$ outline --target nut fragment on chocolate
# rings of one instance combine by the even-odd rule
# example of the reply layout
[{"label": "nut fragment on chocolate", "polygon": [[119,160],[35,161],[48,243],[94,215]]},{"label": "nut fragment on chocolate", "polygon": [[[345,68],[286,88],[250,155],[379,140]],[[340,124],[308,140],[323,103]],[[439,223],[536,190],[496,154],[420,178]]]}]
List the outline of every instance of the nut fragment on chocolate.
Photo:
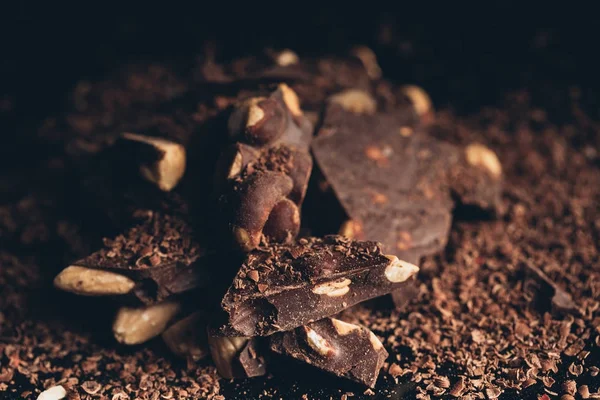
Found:
[{"label": "nut fragment on chocolate", "polygon": [[312,160],[308,148],[312,135],[312,125],[302,113],[297,96],[293,90],[284,84],[280,84],[277,89],[267,97],[256,97],[241,103],[232,111],[228,121],[229,136],[237,141],[222,153],[216,179],[224,221],[228,226],[235,243],[243,251],[249,251],[257,247],[263,240],[284,243],[293,240],[298,233],[300,225],[300,209],[308,186],[308,182],[312,168]]},{"label": "nut fragment on chocolate", "polygon": [[54,279],[54,286],[61,290],[81,295],[94,296],[119,295],[128,293],[135,287],[135,282],[131,279],[125,276],[115,272],[99,270],[76,265],[71,265],[60,272]]},{"label": "nut fragment on chocolate", "polygon": [[296,53],[289,49],[284,49],[276,55],[275,60],[277,64],[278,65],[284,67],[297,64],[299,63],[299,57]]},{"label": "nut fragment on chocolate", "polygon": [[375,99],[368,93],[364,91],[356,89],[348,89],[330,97],[330,102],[338,105],[350,112],[358,114],[372,114],[376,111],[377,105]]},{"label": "nut fragment on chocolate", "polygon": [[123,133],[122,139],[129,142],[133,145],[131,149],[134,153],[130,156],[139,161],[139,170],[141,175],[147,180],[156,184],[162,191],[170,191],[177,185],[185,173],[186,161],[186,152],[183,145],[161,138],[145,136],[132,133]]},{"label": "nut fragment on chocolate", "polygon": [[418,86],[414,85],[405,85],[400,88],[400,92],[408,99],[421,119],[425,122],[430,122],[433,117],[433,107],[432,102],[430,97],[425,90]]},{"label": "nut fragment on chocolate", "polygon": [[[397,290],[410,283],[418,267],[401,261],[393,256],[385,256],[377,242],[357,242],[341,236],[327,236],[323,238],[304,238],[290,244],[261,247],[249,253],[221,304],[229,317],[227,326],[221,328],[223,333],[244,336],[268,335],[278,331],[288,330],[334,314],[360,302]],[[253,275],[260,270],[260,280]]]},{"label": "nut fragment on chocolate", "polygon": [[209,346],[212,358],[220,375],[224,378],[228,379],[237,378],[246,378],[260,376],[266,374],[266,366],[264,357],[259,352],[256,338],[238,337],[214,336],[209,331],[208,340]]},{"label": "nut fragment on chocolate", "polygon": [[380,340],[367,328],[357,325],[351,324],[332,318],[326,318],[289,331],[277,333],[270,337],[270,348],[275,352],[298,360],[338,376],[353,380],[370,387],[375,385],[380,370],[388,355]]},{"label": "nut fragment on chocolate", "polygon": [[153,305],[137,308],[123,307],[119,309],[113,323],[113,333],[116,340],[123,344],[132,345],[143,343],[157,336],[163,332],[169,323],[179,311],[181,307],[179,303],[174,301],[167,301]]},{"label": "nut fragment on chocolate", "polygon": [[358,58],[363,64],[370,78],[374,80],[381,79],[382,71],[377,60],[376,54],[369,48],[365,46],[358,46],[352,49],[352,54]]},{"label": "nut fragment on chocolate", "polygon": [[487,170],[493,178],[499,178],[502,174],[502,167],[495,153],[487,147],[481,144],[475,143],[467,146],[465,149],[466,158],[468,163],[473,166],[483,168]]},{"label": "nut fragment on chocolate", "polygon": [[195,361],[199,360],[207,356],[209,352],[208,347],[206,330],[207,326],[206,316],[202,312],[197,311],[174,323],[163,332],[161,336],[168,348],[175,354],[181,357],[190,358]]},{"label": "nut fragment on chocolate", "polygon": [[201,287],[206,287],[209,283],[210,270],[202,264],[209,251],[200,241],[200,233],[193,230],[187,221],[187,214],[178,213],[168,214],[152,211],[144,213],[144,221],[112,239],[105,239],[103,248],[78,261],[58,274],[55,280],[55,286],[60,289],[80,294],[95,295],[120,295],[131,294],[142,303],[149,304]]}]

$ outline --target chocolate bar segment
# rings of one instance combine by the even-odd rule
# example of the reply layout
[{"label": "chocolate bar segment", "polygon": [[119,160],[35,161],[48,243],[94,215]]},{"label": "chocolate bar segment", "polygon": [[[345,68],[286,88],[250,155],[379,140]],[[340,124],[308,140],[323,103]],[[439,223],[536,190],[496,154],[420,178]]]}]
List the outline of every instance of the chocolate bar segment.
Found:
[{"label": "chocolate bar segment", "polygon": [[410,283],[419,268],[414,265],[384,254],[377,242],[360,242],[333,235],[322,238],[302,238],[292,244],[261,247],[249,253],[221,303],[222,308],[228,315],[228,324],[222,330],[225,334],[243,336],[262,336],[291,329],[337,313],[357,303],[392,292]]},{"label": "chocolate bar segment", "polygon": [[353,380],[370,387],[374,387],[379,373],[388,355],[380,340],[367,328],[332,318],[326,318],[292,330],[274,334],[269,339],[271,351],[288,356],[338,376]]},{"label": "chocolate bar segment", "polygon": [[207,284],[209,271],[203,264],[203,258],[210,253],[188,223],[184,215],[173,214],[151,211],[145,211],[144,221],[113,239],[104,239],[105,247],[66,268],[55,278],[54,285],[60,289],[86,295],[115,295],[132,294],[145,304],[149,304],[163,300],[170,296],[183,293]]},{"label": "chocolate bar segment", "polygon": [[444,247],[450,226],[452,203],[443,165],[432,165],[445,150],[435,142],[421,140],[418,117],[411,107],[402,108],[393,113],[379,114],[348,111],[348,107],[334,102],[328,107],[323,125],[312,146],[317,162],[345,211],[354,223],[355,231],[360,231],[363,239],[380,241],[384,246],[385,251],[396,255],[401,259],[416,263],[422,255],[439,251]]}]

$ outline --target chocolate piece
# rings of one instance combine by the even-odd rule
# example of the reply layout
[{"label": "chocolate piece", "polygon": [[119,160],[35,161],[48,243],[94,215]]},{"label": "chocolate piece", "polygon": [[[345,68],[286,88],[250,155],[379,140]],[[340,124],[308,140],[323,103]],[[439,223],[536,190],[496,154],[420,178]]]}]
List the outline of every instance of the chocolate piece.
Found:
[{"label": "chocolate piece", "polygon": [[203,264],[209,252],[203,244],[203,239],[197,237],[183,215],[170,215],[159,212],[147,211],[143,223],[112,239],[105,239],[105,247],[85,258],[74,263],[55,277],[54,285],[60,289],[86,295],[112,295],[133,294],[143,303],[148,304],[207,285],[209,272]]},{"label": "chocolate piece", "polygon": [[388,355],[380,340],[367,328],[332,318],[326,318],[292,330],[274,334],[269,338],[271,351],[291,357],[331,373],[337,376],[346,378],[374,388],[379,373]]},{"label": "chocolate piece", "polygon": [[528,262],[522,264],[526,274],[526,279],[524,283],[524,290],[533,294],[537,304],[541,308],[545,310],[549,310],[558,315],[563,314],[567,314],[575,312],[578,308],[576,304],[573,300],[570,294],[565,291],[548,277],[541,269]]},{"label": "chocolate piece", "polygon": [[400,109],[392,114],[370,114],[351,112],[334,102],[327,111],[323,126],[313,144],[313,150],[320,167],[347,214],[354,222],[353,230],[362,232],[362,238],[382,242],[386,252],[397,255],[401,259],[416,263],[422,255],[439,251],[444,247],[450,226],[452,202],[448,192],[444,170],[441,164],[439,171],[431,165],[446,148],[439,143],[428,140],[424,142],[415,131],[418,127],[418,118],[411,108]]},{"label": "chocolate piece", "polygon": [[455,195],[461,203],[494,210],[498,208],[501,185],[501,167],[494,153],[480,145],[472,145],[463,150],[430,137],[421,130],[417,117],[411,108],[400,108],[395,113],[377,114],[357,112],[355,108],[333,101],[327,111],[322,128],[312,145],[319,166],[353,224],[353,231],[360,231],[363,239],[381,241],[386,251],[410,262],[417,262],[422,256],[438,252],[445,247],[451,223],[451,214],[454,204],[451,193]]},{"label": "chocolate piece", "polygon": [[260,376],[266,374],[266,363],[258,348],[258,338],[236,337],[214,336],[209,331],[208,340],[211,355],[219,373],[223,377],[228,379],[235,378],[244,378]]},{"label": "chocolate piece", "polygon": [[339,312],[357,303],[392,292],[409,284],[419,267],[400,260],[394,256],[385,256],[377,242],[358,242],[339,236],[327,236],[323,239],[317,238],[298,239],[294,244],[262,246],[248,254],[245,261],[221,303],[223,309],[228,315],[228,326],[223,328],[223,333],[244,336],[268,335],[275,332],[288,330]]},{"label": "chocolate piece", "polygon": [[312,160],[308,148],[312,134],[312,124],[303,116],[296,94],[284,84],[267,97],[255,97],[239,104],[231,113],[228,123],[229,136],[238,142],[224,151],[219,162],[216,186],[219,192],[223,214],[238,247],[244,251],[249,251],[259,246],[262,240],[281,242],[290,242],[297,234],[300,227],[300,208],[305,196],[312,167]]}]

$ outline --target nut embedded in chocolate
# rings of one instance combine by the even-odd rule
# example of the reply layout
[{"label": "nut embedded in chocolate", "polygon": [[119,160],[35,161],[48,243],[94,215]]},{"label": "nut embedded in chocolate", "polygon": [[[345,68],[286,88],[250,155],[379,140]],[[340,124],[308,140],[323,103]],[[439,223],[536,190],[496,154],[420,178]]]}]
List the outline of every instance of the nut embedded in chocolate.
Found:
[{"label": "nut embedded in chocolate", "polygon": [[465,149],[466,161],[471,165],[478,168],[485,168],[493,178],[498,179],[502,174],[502,167],[495,153],[487,147],[481,144],[475,143],[468,145]]},{"label": "nut embedded in chocolate", "polygon": [[162,339],[172,352],[180,357],[189,358],[195,361],[199,360],[207,356],[209,352],[206,331],[207,324],[206,317],[203,312],[198,311],[193,313],[169,326],[161,335]]},{"label": "nut embedded in chocolate", "polygon": [[40,394],[37,398],[37,400],[59,400],[63,399],[67,396],[67,392],[63,386],[61,385],[57,385],[49,388],[40,393]]},{"label": "nut embedded in chocolate", "polygon": [[135,287],[135,282],[126,276],[113,272],[83,267],[75,265],[71,265],[60,272],[54,279],[54,286],[59,289],[81,295],[94,296],[119,295],[128,293]]},{"label": "nut embedded in chocolate", "polygon": [[162,138],[150,137],[132,133],[123,133],[122,138],[134,144],[138,144],[140,148],[135,148],[136,154],[133,155],[140,163],[139,167],[140,173],[145,179],[156,184],[162,191],[170,191],[177,185],[185,173],[186,161],[186,153],[185,149],[182,145]]},{"label": "nut embedded in chocolate", "polygon": [[425,90],[418,86],[414,85],[405,85],[400,88],[400,93],[408,99],[423,122],[428,123],[432,122],[433,116],[433,106],[430,97]]},{"label": "nut embedded in chocolate", "polygon": [[212,336],[209,330],[208,341],[211,355],[219,373],[222,377],[227,379],[238,378],[244,378],[260,376],[266,374],[266,366],[264,358],[259,352],[257,348],[256,338],[238,337]]},{"label": "nut embedded in chocolate", "polygon": [[[249,253],[221,303],[223,309],[229,316],[227,324],[220,329],[224,335],[254,336],[266,336],[278,331],[288,330],[334,314],[363,301],[386,294],[410,284],[406,279],[418,271],[417,267],[383,254],[377,242],[356,242],[340,236],[327,236],[323,238],[302,238],[291,244],[272,244],[267,247],[261,247]],[[254,271],[261,271],[259,279],[251,275]]]},{"label": "nut embedded in chocolate", "polygon": [[289,49],[285,49],[275,55],[275,60],[276,64],[282,67],[286,67],[292,65],[298,64],[300,60],[298,55],[293,51]]},{"label": "nut embedded in chocolate", "polygon": [[333,318],[325,318],[293,330],[274,334],[269,338],[271,350],[279,354],[287,356],[338,376],[353,380],[371,387],[375,385],[380,370],[388,355],[381,342],[371,331],[364,327],[352,324]]},{"label": "nut embedded in chocolate", "polygon": [[348,89],[330,97],[329,102],[340,105],[341,107],[350,112],[357,114],[374,114],[377,108],[377,104],[374,98],[368,93],[362,90],[354,89]]},{"label": "nut embedded in chocolate", "polygon": [[124,344],[133,345],[143,343],[162,333],[168,324],[179,311],[181,307],[179,303],[174,301],[168,301],[139,308],[122,307],[118,312],[113,323],[113,333],[117,341]]},{"label": "nut embedded in chocolate", "polygon": [[353,49],[351,53],[359,59],[362,63],[366,70],[369,77],[374,80],[381,79],[382,71],[377,60],[376,54],[369,48],[365,46],[358,46]]}]

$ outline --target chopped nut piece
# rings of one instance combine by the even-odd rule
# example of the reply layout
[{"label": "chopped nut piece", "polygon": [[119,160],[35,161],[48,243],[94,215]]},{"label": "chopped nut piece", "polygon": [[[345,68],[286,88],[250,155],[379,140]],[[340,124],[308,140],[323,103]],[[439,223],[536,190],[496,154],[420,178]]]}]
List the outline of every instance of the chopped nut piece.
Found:
[{"label": "chopped nut piece", "polygon": [[94,296],[119,295],[128,293],[135,287],[135,282],[129,278],[120,274],[112,272],[88,268],[75,265],[71,265],[60,272],[54,279],[54,286],[59,289],[81,295]]},{"label": "chopped nut piece", "polygon": [[356,56],[359,60],[360,59],[367,72],[367,74],[372,80],[381,79],[382,71],[378,63],[377,58],[374,52],[369,48],[365,46],[359,46],[352,49],[352,54]]},{"label": "chopped nut piece", "polygon": [[362,225],[359,221],[353,220],[346,220],[340,228],[339,233],[341,235],[351,239],[355,239],[359,240],[364,239],[363,235]]},{"label": "chopped nut piece", "polygon": [[342,296],[349,292],[350,288],[351,280],[346,278],[342,278],[341,280],[323,283],[318,285],[313,288],[313,293],[321,295],[326,295],[330,297],[335,297]]},{"label": "chopped nut piece", "polygon": [[277,54],[277,55],[275,60],[278,65],[284,67],[292,65],[300,63],[299,62],[299,58],[297,54],[291,50],[290,49],[286,49]]},{"label": "chopped nut piece", "polygon": [[468,163],[473,166],[484,168],[495,178],[499,178],[502,174],[502,167],[495,153],[484,145],[474,143],[466,147],[465,152]]},{"label": "chopped nut piece", "polygon": [[333,318],[332,317],[331,321],[336,330],[336,331],[339,335],[343,336],[347,335],[356,330],[361,329],[356,325],[352,324]]},{"label": "chopped nut piece", "polygon": [[164,331],[167,325],[180,310],[180,305],[175,302],[164,302],[141,308],[136,308],[122,307],[118,312],[113,325],[113,333],[116,339],[121,343],[131,345],[139,344],[151,339]]},{"label": "chopped nut piece", "polygon": [[306,338],[308,343],[311,348],[321,355],[326,357],[332,356],[336,353],[335,349],[321,336],[314,330],[307,326],[303,326],[304,330],[306,334]]},{"label": "chopped nut piece", "polygon": [[159,138],[149,137],[132,133],[123,133],[123,139],[153,147],[153,154],[148,156],[143,158],[139,167],[141,175],[147,180],[156,184],[162,191],[170,191],[177,185],[185,173],[186,161],[186,151],[183,145],[165,139]]},{"label": "chopped nut piece", "polygon": [[387,255],[391,262],[389,266],[385,270],[385,275],[388,280],[395,283],[404,282],[419,271],[419,267],[413,264],[400,260],[394,255]]},{"label": "chopped nut piece", "polygon": [[285,103],[289,110],[294,116],[298,117],[304,115],[301,108],[299,99],[295,91],[285,84],[279,84],[278,88],[283,94],[283,98]]},{"label": "chopped nut piece", "polygon": [[418,86],[414,85],[406,85],[400,88],[402,94],[403,94],[409,99],[413,106],[417,114],[422,118],[426,117],[433,109],[431,100],[428,94],[423,89]]},{"label": "chopped nut piece", "polygon": [[349,89],[331,96],[330,102],[338,104],[346,110],[358,114],[371,114],[375,113],[377,106],[375,99],[368,93],[357,89]]}]

